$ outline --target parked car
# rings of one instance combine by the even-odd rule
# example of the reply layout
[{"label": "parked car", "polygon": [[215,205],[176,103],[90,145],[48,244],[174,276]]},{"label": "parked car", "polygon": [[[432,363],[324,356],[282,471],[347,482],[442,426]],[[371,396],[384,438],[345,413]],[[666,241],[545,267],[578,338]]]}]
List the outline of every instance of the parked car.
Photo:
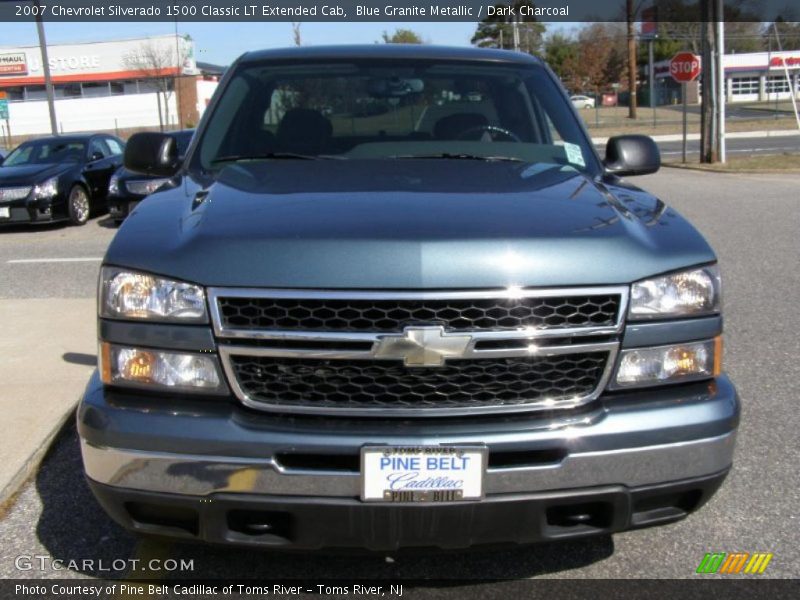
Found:
[{"label": "parked car", "polygon": [[[181,162],[174,138],[160,133],[136,133],[125,148],[126,169],[171,180],[147,199],[112,240],[102,264],[98,294],[99,368],[89,382],[77,416],[84,468],[95,497],[113,518],[134,532],[273,549],[365,548],[386,553],[401,548],[535,542],[609,533],[682,519],[714,495],[731,467],[740,408],[737,393],[721,369],[722,322],[717,257],[700,233],[676,211],[621,177],[652,173],[660,167],[659,149],[648,136],[612,136],[601,159],[554,74],[537,58],[521,52],[421,45],[284,48],[245,54],[231,66]],[[481,103],[443,103],[436,121],[419,118],[432,98],[455,97],[461,89],[481,93]],[[367,103],[386,108],[383,118],[346,112]],[[321,114],[324,106],[337,106],[334,116]]]},{"label": "parked car", "polygon": [[596,102],[594,98],[588,96],[582,95],[574,95],[569,98],[575,108],[580,109],[595,108]]},{"label": "parked car", "polygon": [[[143,199],[167,182],[169,178],[147,176],[129,171],[123,166],[118,169],[110,179],[108,191],[108,206],[110,215],[117,224],[121,223],[139,203]],[[182,160],[195,129],[187,129],[168,133],[175,141],[179,160]]]},{"label": "parked car", "polygon": [[122,163],[124,143],[116,137],[104,134],[89,135],[71,135],[42,138],[25,142],[11,152],[0,167],[0,224],[21,223],[48,223],[67,219],[75,225],[82,225],[87,222],[91,214],[105,210],[108,184],[112,174]]}]

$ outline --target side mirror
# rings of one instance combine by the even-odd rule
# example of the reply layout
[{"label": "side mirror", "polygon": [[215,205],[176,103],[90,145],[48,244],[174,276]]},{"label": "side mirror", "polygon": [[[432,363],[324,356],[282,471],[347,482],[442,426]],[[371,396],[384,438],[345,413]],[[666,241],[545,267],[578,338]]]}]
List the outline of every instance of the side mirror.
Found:
[{"label": "side mirror", "polygon": [[604,162],[606,172],[620,176],[630,176],[650,174],[658,171],[661,165],[659,148],[650,136],[638,135],[623,135],[612,137],[608,140],[606,147],[606,156]]},{"label": "side mirror", "polygon": [[104,159],[106,157],[100,152],[93,152],[90,158],[91,163],[92,162]]},{"label": "side mirror", "polygon": [[180,166],[177,149],[174,139],[166,134],[153,132],[143,132],[132,135],[126,144],[124,156],[124,164],[126,169],[141,174],[165,177],[171,177],[177,172]]}]

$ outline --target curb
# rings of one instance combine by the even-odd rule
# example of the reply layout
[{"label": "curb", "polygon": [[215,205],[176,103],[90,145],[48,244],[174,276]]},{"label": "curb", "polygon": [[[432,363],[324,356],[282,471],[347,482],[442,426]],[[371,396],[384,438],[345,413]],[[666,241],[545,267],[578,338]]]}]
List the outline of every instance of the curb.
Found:
[{"label": "curb", "polygon": [[[726,133],[725,138],[730,139],[763,138],[800,136],[800,130],[786,130],[770,131],[767,130],[763,131],[751,131]],[[670,135],[650,136],[655,142],[667,142],[682,141],[682,134],[668,134]],[[692,133],[687,135],[687,141],[695,141],[700,140],[700,133]],[[609,138],[604,138],[592,138],[592,142],[596,145],[606,144]]]},{"label": "curb", "polygon": [[662,163],[661,167],[711,173],[731,175],[741,174],[770,175],[780,175],[778,174],[789,175],[800,174],[800,169],[739,169],[735,170],[710,167],[702,167],[692,164],[670,163]]},{"label": "curb", "polygon": [[41,463],[49,451],[53,442],[74,416],[78,402],[77,401],[58,417],[54,426],[37,447],[25,461],[23,465],[0,492],[0,518],[4,517],[6,512],[11,508],[24,485],[38,469]]}]

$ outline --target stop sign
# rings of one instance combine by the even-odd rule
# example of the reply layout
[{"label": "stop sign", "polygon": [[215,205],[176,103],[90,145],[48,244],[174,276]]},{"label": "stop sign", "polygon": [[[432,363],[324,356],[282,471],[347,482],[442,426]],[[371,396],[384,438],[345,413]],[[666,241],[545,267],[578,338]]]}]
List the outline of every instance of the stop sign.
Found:
[{"label": "stop sign", "polygon": [[698,77],[701,72],[700,57],[690,52],[679,52],[671,59],[669,64],[670,74],[674,80],[680,83],[684,83],[692,81]]}]

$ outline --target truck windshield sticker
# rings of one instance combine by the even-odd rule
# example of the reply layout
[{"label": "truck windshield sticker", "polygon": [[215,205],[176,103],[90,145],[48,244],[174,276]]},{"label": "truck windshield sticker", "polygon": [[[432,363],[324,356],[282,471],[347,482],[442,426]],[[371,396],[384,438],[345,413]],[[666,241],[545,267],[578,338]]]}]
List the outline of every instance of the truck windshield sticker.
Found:
[{"label": "truck windshield sticker", "polygon": [[571,143],[565,142],[564,146],[566,153],[567,160],[571,163],[576,164],[582,167],[585,167],[585,163],[580,146]]}]

